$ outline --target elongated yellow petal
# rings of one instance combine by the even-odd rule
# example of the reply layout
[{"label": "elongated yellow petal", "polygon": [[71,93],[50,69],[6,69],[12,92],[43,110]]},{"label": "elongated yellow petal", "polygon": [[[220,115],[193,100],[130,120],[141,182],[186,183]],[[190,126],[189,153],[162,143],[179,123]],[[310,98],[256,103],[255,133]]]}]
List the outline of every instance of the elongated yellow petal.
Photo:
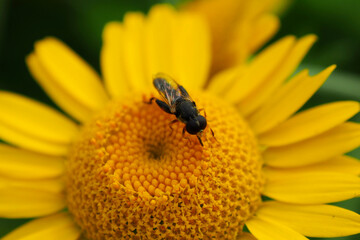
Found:
[{"label": "elongated yellow petal", "polygon": [[[148,20],[146,23],[146,40],[147,67],[148,73],[147,78],[149,82],[153,75],[159,72],[163,72],[168,74],[176,79],[187,88],[201,88],[205,83],[210,65],[210,35],[206,24],[203,19],[193,14],[187,13],[177,13],[173,8],[168,5],[157,5],[151,9]],[[195,42],[193,38],[195,36],[199,37]]]},{"label": "elongated yellow petal", "polygon": [[238,106],[240,111],[246,116],[250,115],[252,113],[271,97],[276,90],[296,69],[304,57],[316,40],[316,35],[308,35],[303,37],[296,42],[285,58],[282,62],[269,77],[269,78],[254,90],[247,97],[242,100]]},{"label": "elongated yellow petal", "polygon": [[77,133],[78,132],[78,128],[76,124],[51,108],[25,97],[13,93],[0,91],[0,105],[2,106],[2,110],[0,114],[0,138],[14,144],[31,150],[54,155],[65,155],[71,142]]},{"label": "elongated yellow petal", "polygon": [[269,146],[278,146],[285,145],[300,141],[320,134],[342,123],[360,111],[360,103],[353,101],[342,101],[322,105],[302,112],[289,119],[271,130],[260,135],[258,137],[260,143]]},{"label": "elongated yellow petal", "polygon": [[72,218],[69,213],[58,213],[53,215],[45,217],[40,218],[29,222],[18,228],[4,237],[3,240],[38,240],[42,239],[63,240],[74,240],[79,239],[81,232]]},{"label": "elongated yellow petal", "polygon": [[253,217],[245,223],[248,228],[253,235],[255,236],[257,240],[287,240],[291,239],[292,240],[304,240],[308,239],[296,231],[284,225],[271,220],[261,219],[257,217]]},{"label": "elongated yellow petal", "polygon": [[350,122],[346,122],[318,136],[293,144],[284,146],[268,148],[263,154],[266,164],[270,166],[281,167],[287,167],[302,166],[319,162],[345,153],[359,146],[360,142],[360,124]]},{"label": "elongated yellow petal", "polygon": [[281,62],[288,53],[295,41],[295,38],[292,36],[287,36],[270,46],[266,49],[251,62],[247,72],[236,80],[236,81],[232,86],[227,92],[225,96],[226,99],[231,102],[238,102],[249,94],[253,90],[261,84],[276,68]]},{"label": "elongated yellow petal", "polygon": [[[178,24],[175,37],[174,54],[173,61],[174,59],[175,73],[178,77],[180,82],[187,86],[198,89],[204,86],[209,73],[211,58],[210,35],[208,27],[202,18],[192,14],[186,13],[181,13],[179,19],[179,26]],[[196,35],[197,40],[193,41]]]},{"label": "elongated yellow petal", "polygon": [[103,43],[101,51],[101,68],[106,88],[109,93],[113,98],[117,98],[123,96],[131,90],[130,85],[127,80],[125,71],[124,66],[125,65],[123,55],[124,51],[123,46],[124,30],[122,24],[115,22],[109,22],[105,27],[103,33]]},{"label": "elongated yellow petal", "polygon": [[55,85],[58,91],[66,92],[82,104],[90,109],[94,111],[100,109],[109,100],[101,83],[100,77],[98,75],[94,70],[73,51],[63,43],[57,39],[49,37],[35,43],[35,53],[40,63],[46,71],[51,77],[52,82],[48,84]]},{"label": "elongated yellow petal", "polygon": [[5,177],[0,177],[0,188],[3,189],[7,188],[8,189],[26,189],[38,191],[42,191],[50,193],[61,194],[64,190],[64,183],[62,179],[60,178],[45,179],[37,180],[38,179],[33,180],[25,179],[27,180],[21,179],[16,179]]},{"label": "elongated yellow petal", "polygon": [[265,219],[269,221],[275,221],[287,226],[302,234],[312,237],[337,237],[350,235],[360,233],[360,216],[354,212],[339,207],[328,205],[296,205],[270,201],[265,203],[257,212],[257,216],[262,219]]},{"label": "elongated yellow petal", "polygon": [[239,67],[229,68],[216,74],[210,81],[209,84],[206,89],[207,90],[213,94],[220,96],[222,96],[237,78],[237,76],[240,76],[246,72],[246,65],[241,65],[241,67]]},{"label": "elongated yellow petal", "polygon": [[304,171],[302,172],[309,171],[340,172],[349,174],[360,175],[360,162],[359,160],[349,156],[344,155],[342,156],[338,156],[326,161],[307,166],[294,168],[294,170],[299,171]]},{"label": "elongated yellow petal", "polygon": [[33,53],[26,57],[26,62],[30,71],[34,78],[51,97],[55,103],[59,105],[62,109],[73,117],[80,122],[84,122],[88,120],[92,114],[92,110],[81,103],[69,93],[60,89],[54,82],[52,78],[42,65],[39,60],[37,56]]},{"label": "elongated yellow petal", "polygon": [[35,138],[32,136],[27,135],[17,129],[3,123],[0,123],[0,139],[1,139],[17,146],[33,151],[46,154],[58,156],[65,156],[68,152],[70,145],[66,144],[51,143],[42,139]]},{"label": "elongated yellow petal", "polygon": [[[263,19],[262,16],[269,16],[265,13],[274,7],[276,1],[271,0],[261,1],[224,0],[205,0],[203,1],[195,1],[186,4],[187,9],[200,14],[206,19],[210,27],[212,35],[213,63],[211,72],[216,73],[224,69],[243,63],[249,56],[254,51],[265,41],[271,37],[277,29],[277,21],[269,18]],[[268,24],[264,24],[266,20]]]},{"label": "elongated yellow petal", "polygon": [[[229,46],[228,42],[232,39],[233,35],[232,33],[235,23],[243,19],[246,11],[248,9],[245,1],[223,0],[222,1],[214,0],[209,1],[207,0],[202,0],[200,1],[192,1],[185,5],[188,10],[195,12],[199,14],[205,18],[209,25],[211,31],[212,43],[212,50],[213,62],[212,71],[213,73],[227,68],[234,60],[234,52],[230,53],[224,46]],[[247,49],[245,49],[243,44],[238,43],[240,48],[244,49],[247,53]]]},{"label": "elongated yellow petal", "polygon": [[[118,88],[124,85],[133,90],[141,90],[145,88],[151,87],[152,79],[155,74],[163,72],[171,76],[187,88],[198,88],[203,87],[207,79],[210,66],[211,55],[210,44],[210,36],[208,28],[204,20],[197,15],[186,12],[177,13],[174,8],[169,5],[156,5],[151,10],[147,19],[140,13],[130,13],[125,15],[123,25],[116,23],[111,23],[104,33],[104,38],[110,45],[103,47],[103,57],[104,61],[111,62],[108,66],[103,67],[106,78],[111,78],[114,80],[108,80],[108,88]],[[123,94],[116,90],[109,90],[110,92],[115,91],[112,95],[116,95]],[[112,44],[123,45],[115,47],[115,50],[111,49]],[[117,82],[119,76],[125,78]],[[199,38],[194,42],[194,36]],[[118,68],[114,63],[119,64]]]},{"label": "elongated yellow petal", "polygon": [[276,16],[268,14],[261,15],[257,16],[250,16],[252,13],[244,12],[245,17],[242,20],[235,23],[231,34],[228,38],[229,38],[229,43],[227,43],[225,48],[223,47],[223,52],[228,54],[224,56],[225,63],[230,60],[234,63],[229,66],[234,66],[238,63],[242,63],[254,52],[259,48],[276,33],[279,27],[279,20]]},{"label": "elongated yellow petal", "polygon": [[1,107],[0,118],[0,123],[10,126],[25,135],[27,135],[47,141],[62,144],[70,144],[74,137],[78,132],[78,128],[76,124],[58,112],[43,104],[17,94],[8,92],[0,91],[0,103]]},{"label": "elongated yellow petal", "polygon": [[64,208],[66,204],[63,194],[60,193],[63,187],[60,180],[26,181],[4,179],[6,178],[0,180],[0,216],[7,218],[24,218],[44,216],[58,211]]},{"label": "elongated yellow petal", "polygon": [[277,168],[266,166],[263,170],[268,177],[272,179],[283,178],[284,174],[286,176],[290,175],[294,173],[317,172],[328,172],[343,173],[355,175],[360,175],[360,160],[344,155],[342,156],[338,156],[322,162],[309,165],[301,167],[285,168]]},{"label": "elongated yellow petal", "polygon": [[301,107],[320,87],[326,80],[331,73],[336,67],[333,65],[324,70],[320,73],[313,77],[298,78],[294,78],[282,86],[279,90],[274,93],[273,97],[249,118],[249,122],[253,130],[258,134],[265,132],[278,125],[284,121]]},{"label": "elongated yellow petal", "polygon": [[252,30],[250,39],[249,44],[249,48],[250,52],[254,52],[262,46],[276,33],[279,28],[280,23],[278,17],[270,14],[264,14],[264,15],[254,21],[253,26],[251,29]]},{"label": "elongated yellow petal", "polygon": [[146,58],[144,58],[145,54],[145,23],[143,14],[139,13],[127,13],[124,18],[123,56],[123,61],[126,72],[126,80],[130,85],[131,88],[135,90],[141,90],[151,85],[151,81],[146,74]]},{"label": "elongated yellow petal", "polygon": [[263,194],[277,200],[291,203],[312,204],[336,202],[360,196],[360,177],[348,174],[331,172],[314,172],[294,173],[290,171],[288,174],[285,170],[280,176],[273,173],[268,168],[267,173],[268,180],[264,190]]},{"label": "elongated yellow petal", "polygon": [[145,40],[146,48],[146,67],[148,71],[147,78],[150,83],[153,76],[157,73],[161,72],[166,73],[175,78],[179,78],[180,77],[175,75],[175,60],[174,56],[175,54],[175,50],[174,46],[176,39],[175,33],[179,30],[177,24],[178,26],[178,21],[175,10],[171,7],[167,5],[156,5],[150,10],[149,15],[147,19],[145,27],[146,41]]},{"label": "elongated yellow petal", "polygon": [[4,144],[0,144],[0,176],[4,176],[19,179],[38,179],[51,178],[58,177],[62,175],[64,171],[64,159],[59,157],[54,157],[46,155],[36,153],[28,151],[22,149],[18,149]]}]

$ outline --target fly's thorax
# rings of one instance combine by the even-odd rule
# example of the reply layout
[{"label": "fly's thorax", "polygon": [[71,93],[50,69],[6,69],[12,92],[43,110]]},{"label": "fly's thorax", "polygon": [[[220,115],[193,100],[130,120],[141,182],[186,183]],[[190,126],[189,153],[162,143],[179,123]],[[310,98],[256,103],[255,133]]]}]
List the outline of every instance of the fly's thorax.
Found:
[{"label": "fly's thorax", "polygon": [[181,98],[176,101],[176,110],[175,114],[179,120],[183,121],[185,123],[189,121],[191,119],[196,118],[197,115],[198,117],[198,111],[193,102],[190,101],[182,98]]}]

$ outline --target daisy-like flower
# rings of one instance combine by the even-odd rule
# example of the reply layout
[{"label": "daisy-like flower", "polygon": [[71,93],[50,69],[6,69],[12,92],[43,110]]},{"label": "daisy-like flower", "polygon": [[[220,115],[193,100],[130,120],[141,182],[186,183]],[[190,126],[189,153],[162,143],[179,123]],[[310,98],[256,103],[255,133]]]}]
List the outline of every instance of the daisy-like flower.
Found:
[{"label": "daisy-like flower", "polygon": [[[290,77],[317,37],[310,35],[297,39],[292,36],[285,37],[264,50],[249,63],[236,65],[222,71],[208,79],[212,62],[210,30],[201,16],[188,12],[177,12],[166,4],[152,7],[148,18],[139,13],[127,13],[123,23],[111,22],[104,29],[101,56],[102,78],[75,53],[62,42],[54,38],[47,38],[37,42],[34,51],[26,59],[31,74],[67,116],[31,99],[8,92],[0,92],[0,137],[14,146],[0,144],[0,164],[1,180],[0,216],[8,218],[36,218],[7,235],[3,240],[20,239],[76,239],[81,235],[88,239],[255,239],[263,240],[284,239],[306,239],[306,237],[335,237],[360,233],[360,216],[352,211],[326,204],[360,196],[359,161],[343,154],[359,146],[360,140],[360,124],[346,121],[359,111],[359,103],[352,101],[333,102],[297,113],[300,108],[321,86],[335,68],[331,66],[314,76],[309,76],[306,69]],[[183,123],[169,124],[175,117],[162,111],[157,105],[144,103],[157,94],[152,85],[152,75],[162,71],[173,77],[187,89],[199,107],[204,108],[209,125],[203,135],[204,146],[200,145],[196,137],[182,132]],[[245,224],[250,233],[243,231]],[[209,128],[216,134],[213,138]]]}]

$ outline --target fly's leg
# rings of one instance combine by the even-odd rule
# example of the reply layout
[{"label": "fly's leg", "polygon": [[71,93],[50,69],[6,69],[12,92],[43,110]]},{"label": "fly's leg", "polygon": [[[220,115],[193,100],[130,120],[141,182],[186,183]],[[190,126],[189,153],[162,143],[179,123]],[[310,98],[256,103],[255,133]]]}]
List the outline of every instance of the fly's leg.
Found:
[{"label": "fly's leg", "polygon": [[148,100],[146,100],[146,96],[144,94],[143,96],[143,102],[148,104],[152,104],[153,102],[156,98],[157,97],[152,97]]},{"label": "fly's leg", "polygon": [[202,108],[198,110],[199,112],[203,111],[204,113],[204,117],[206,118],[207,117],[206,112],[204,108]]},{"label": "fly's leg", "polygon": [[202,145],[200,146],[204,146],[202,141],[200,137],[200,136],[197,135],[197,137],[199,141],[199,143]]},{"label": "fly's leg", "polygon": [[189,137],[185,136],[186,128],[186,126],[184,126],[182,132],[182,134],[183,138],[187,139],[189,144],[189,147],[191,142],[191,141]]},{"label": "fly's leg", "polygon": [[160,100],[154,97],[152,97],[148,100],[150,101],[146,101],[144,102],[148,104],[152,104],[152,103],[155,99],[156,104],[164,111],[167,113],[172,114],[174,114],[171,111],[171,110],[168,104],[167,103]]},{"label": "fly's leg", "polygon": [[[219,143],[216,138],[213,130],[209,127],[212,135],[213,137],[216,141],[217,142]],[[199,112],[203,111],[204,113],[204,117],[207,118],[206,112],[204,108],[200,109],[199,108]]]},{"label": "fly's leg", "polygon": [[214,132],[210,127],[210,130],[212,134],[212,135],[216,140]]},{"label": "fly's leg", "polygon": [[220,144],[220,143],[215,136],[214,131],[210,128],[211,133],[213,137],[218,144],[219,146]]},{"label": "fly's leg", "polygon": [[[185,125],[182,131],[182,136],[187,139],[188,139],[189,143],[191,143],[191,139],[190,138],[185,136],[186,128],[186,127]],[[201,136],[196,135],[198,139],[200,144],[202,145],[200,146],[204,146],[202,141],[200,137]]]},{"label": "fly's leg", "polygon": [[155,100],[155,101],[160,108],[164,111],[170,114],[174,114],[171,112],[171,110],[168,104],[158,99]]}]

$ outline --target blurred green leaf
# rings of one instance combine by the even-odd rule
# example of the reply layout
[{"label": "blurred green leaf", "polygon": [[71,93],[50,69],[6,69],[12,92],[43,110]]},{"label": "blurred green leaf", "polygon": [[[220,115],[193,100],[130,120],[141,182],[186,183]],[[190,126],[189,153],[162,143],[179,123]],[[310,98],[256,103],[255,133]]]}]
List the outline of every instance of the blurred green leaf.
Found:
[{"label": "blurred green leaf", "polygon": [[5,26],[7,18],[8,4],[8,0],[1,0],[0,3],[0,54],[2,53],[3,41],[4,36],[5,32]]},{"label": "blurred green leaf", "polygon": [[343,70],[360,74],[360,69],[358,66],[360,59],[360,16],[359,12],[360,6],[360,1],[356,0],[347,0],[343,1],[333,0],[322,1],[304,0],[296,0],[281,17],[281,27],[276,39],[289,34],[293,34],[299,37],[310,33],[314,33],[319,37],[318,41],[309,53],[305,60],[306,64],[322,65],[338,64],[339,68]]},{"label": "blurred green leaf", "polygon": [[[323,93],[332,95],[335,99],[337,98],[360,101],[360,76],[353,74],[345,72],[341,69],[337,68],[330,76],[323,86],[320,88],[319,93]],[[308,68],[311,75],[317,74],[326,67],[321,68],[316,66],[310,65],[308,66],[303,64],[301,68]]]},{"label": "blurred green leaf", "polygon": [[135,11],[146,12],[151,6],[149,1],[142,1],[138,0],[130,1],[116,1],[112,0],[96,1],[92,0],[88,1],[81,0],[79,1],[69,1],[71,8],[75,11],[74,16],[75,18],[73,19],[74,27],[79,30],[79,36],[82,38],[83,42],[88,49],[100,49],[101,43],[101,37],[103,28],[106,23],[112,21],[122,21],[124,14],[128,11]]},{"label": "blurred green leaf", "polygon": [[14,229],[29,221],[29,219],[10,219],[0,218],[0,238],[4,236],[10,232]]}]

